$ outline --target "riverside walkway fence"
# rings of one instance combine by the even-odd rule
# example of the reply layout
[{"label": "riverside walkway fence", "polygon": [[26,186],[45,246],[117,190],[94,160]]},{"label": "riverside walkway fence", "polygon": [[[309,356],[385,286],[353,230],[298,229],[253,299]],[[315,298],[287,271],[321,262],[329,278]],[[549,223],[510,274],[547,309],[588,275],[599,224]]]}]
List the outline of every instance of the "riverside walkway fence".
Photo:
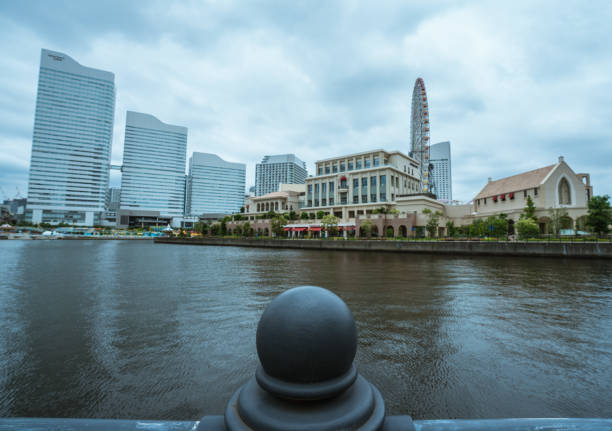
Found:
[{"label": "riverside walkway fence", "polygon": [[240,431],[331,431],[338,430],[387,431],[540,430],[612,430],[612,419],[600,418],[547,418],[460,420],[414,420],[408,415],[386,416],[385,403],[379,390],[359,373],[354,363],[357,346],[357,333],[354,317],[344,302],[329,290],[312,286],[302,286],[285,291],[269,303],[258,324],[256,335],[256,346],[260,363],[251,379],[236,391],[227,404],[224,415],[204,417],[197,421],[107,420],[101,419],[52,419],[18,418],[0,419],[0,430],[73,430]]}]

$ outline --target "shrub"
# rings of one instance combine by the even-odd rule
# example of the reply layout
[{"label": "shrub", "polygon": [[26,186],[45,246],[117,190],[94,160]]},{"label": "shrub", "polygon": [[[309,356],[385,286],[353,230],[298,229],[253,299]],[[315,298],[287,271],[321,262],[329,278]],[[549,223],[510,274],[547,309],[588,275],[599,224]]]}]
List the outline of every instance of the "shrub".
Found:
[{"label": "shrub", "polygon": [[524,240],[530,238],[537,237],[539,233],[539,227],[537,223],[531,218],[524,218],[519,220],[516,224],[517,229],[520,239]]}]

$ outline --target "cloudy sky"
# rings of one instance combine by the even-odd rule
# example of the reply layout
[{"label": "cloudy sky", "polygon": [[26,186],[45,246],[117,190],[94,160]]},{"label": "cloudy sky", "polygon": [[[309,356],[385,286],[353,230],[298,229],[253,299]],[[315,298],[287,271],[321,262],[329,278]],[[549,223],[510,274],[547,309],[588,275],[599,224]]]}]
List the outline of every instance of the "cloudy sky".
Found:
[{"label": "cloudy sky", "polygon": [[[452,141],[453,198],[468,202],[484,185],[488,177],[499,178],[554,163],[561,154],[576,172],[590,172],[596,194],[612,194],[612,1],[384,1],[368,2],[346,1],[192,1],[0,1],[0,185],[8,196],[26,193],[39,62],[41,47],[64,52],[84,65],[115,72],[117,93],[112,162],[121,164],[126,109],[150,113],[165,122],[189,127],[188,156],[192,151],[213,152],[227,160],[247,163],[247,186],[254,184],[254,165],[266,154],[294,153],[306,162],[311,173],[317,159],[379,148],[409,152],[411,94],[416,77],[424,78],[429,99],[432,142]],[[118,172],[110,180],[118,186]]]}]

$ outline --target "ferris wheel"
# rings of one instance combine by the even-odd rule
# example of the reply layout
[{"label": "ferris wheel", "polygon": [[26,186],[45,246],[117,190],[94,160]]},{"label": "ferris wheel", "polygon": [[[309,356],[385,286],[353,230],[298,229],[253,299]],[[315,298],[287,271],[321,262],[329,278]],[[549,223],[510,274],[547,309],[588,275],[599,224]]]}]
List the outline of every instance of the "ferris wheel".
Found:
[{"label": "ferris wheel", "polygon": [[430,162],[430,130],[428,102],[424,83],[423,79],[419,77],[415,83],[412,97],[411,142],[410,156],[419,162],[420,180],[420,184],[421,192],[435,193],[435,187],[432,174],[433,166]]}]

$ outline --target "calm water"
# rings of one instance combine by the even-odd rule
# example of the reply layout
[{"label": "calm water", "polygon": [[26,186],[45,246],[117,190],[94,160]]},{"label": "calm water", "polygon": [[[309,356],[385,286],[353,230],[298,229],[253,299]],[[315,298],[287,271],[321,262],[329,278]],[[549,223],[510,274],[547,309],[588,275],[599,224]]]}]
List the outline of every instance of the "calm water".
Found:
[{"label": "calm water", "polygon": [[331,289],[346,301],[356,317],[359,334],[358,364],[361,373],[381,390],[391,414],[407,413],[416,418],[577,417],[612,417],[612,265],[610,261],[504,258],[460,258],[350,252],[329,252],[165,245],[134,241],[1,241],[0,246],[0,416],[81,417],[161,419],[196,419],[206,414],[221,414],[231,393],[254,374],[257,362],[255,340],[256,324],[267,303],[285,289],[299,285],[318,285]]}]

